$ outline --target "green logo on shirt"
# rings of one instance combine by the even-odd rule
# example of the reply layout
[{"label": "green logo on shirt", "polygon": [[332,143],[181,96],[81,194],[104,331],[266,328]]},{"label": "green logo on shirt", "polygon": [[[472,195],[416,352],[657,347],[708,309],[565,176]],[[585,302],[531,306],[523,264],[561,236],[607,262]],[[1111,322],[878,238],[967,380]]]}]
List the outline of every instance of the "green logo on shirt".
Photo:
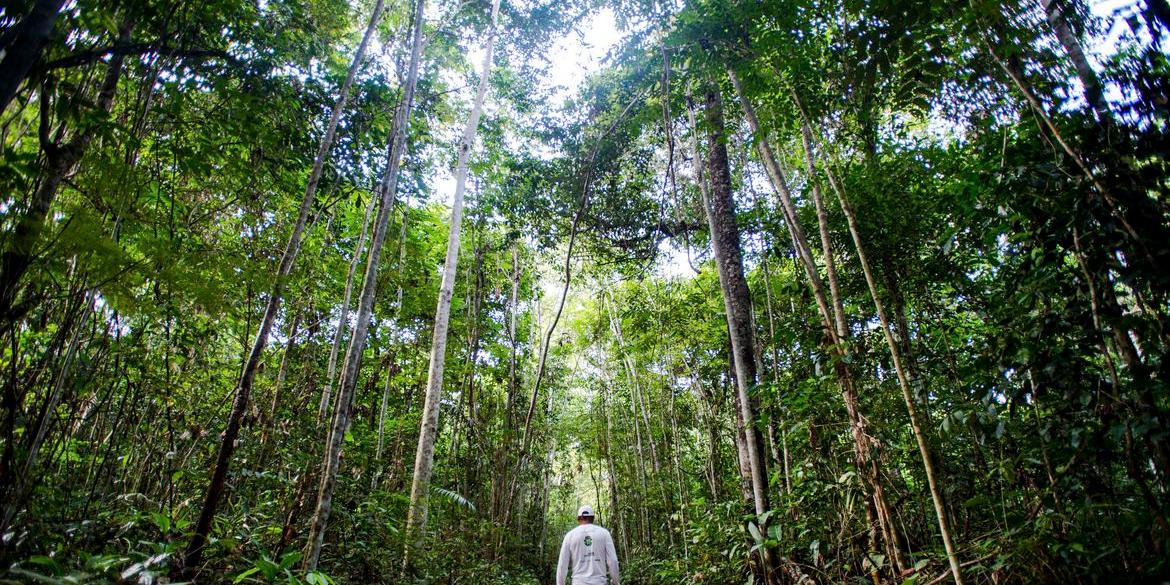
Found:
[{"label": "green logo on shirt", "polygon": [[591,547],[593,543],[593,540],[591,536],[586,536],[583,541],[585,545],[586,546]]}]

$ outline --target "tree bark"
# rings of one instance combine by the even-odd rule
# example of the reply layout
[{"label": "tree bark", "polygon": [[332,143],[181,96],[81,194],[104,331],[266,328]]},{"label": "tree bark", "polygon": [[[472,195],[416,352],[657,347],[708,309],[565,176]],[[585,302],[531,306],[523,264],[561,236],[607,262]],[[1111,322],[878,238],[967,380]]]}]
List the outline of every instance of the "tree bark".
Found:
[{"label": "tree bark", "polygon": [[438,427],[439,406],[441,400],[451,304],[458,259],[464,195],[468,171],[468,164],[489,83],[498,18],[500,0],[493,0],[491,12],[491,26],[485,44],[485,52],[475,101],[465,127],[459,149],[448,241],[433,333],[427,386],[420,429],[404,540],[406,544],[403,563],[403,573],[410,567],[413,550],[419,546],[426,527],[428,508],[428,496],[433,468],[434,448]]},{"label": "tree bark", "polygon": [[385,422],[387,414],[389,396],[392,386],[393,377],[400,371],[392,349],[388,357],[387,371],[380,403],[377,426],[377,443],[375,455],[375,464],[377,469],[377,473],[373,474],[372,484],[371,488],[376,488],[383,468],[382,461],[383,454]]},{"label": "tree bark", "polygon": [[805,154],[805,165],[818,222],[818,227],[835,322],[836,332],[839,342],[844,341],[850,336],[850,331],[844,310],[829,229],[827,215],[823,202],[820,186],[816,176],[811,139],[807,132],[802,131],[802,144]]},{"label": "tree bark", "polygon": [[274,385],[271,402],[267,413],[264,417],[262,424],[261,439],[261,445],[265,446],[266,453],[269,436],[273,429],[280,400],[282,387],[287,374],[288,365],[296,344],[296,339],[300,331],[300,325],[304,309],[296,311],[293,321],[289,328],[289,336],[283,354]]},{"label": "tree bark", "polygon": [[0,62],[0,113],[4,112],[9,104],[19,91],[20,86],[34,65],[40,58],[52,31],[55,22],[65,0],[37,0],[30,13],[26,16],[0,39],[0,49],[3,49],[3,58]]},{"label": "tree bark", "polygon": [[[780,364],[775,329],[775,323],[771,287],[771,277],[768,266],[766,252],[761,262],[764,279],[766,299],[766,305],[772,349],[774,382],[778,392],[780,384]],[[769,426],[769,434],[775,453],[774,458],[783,470],[785,493],[790,494],[792,489],[788,447],[787,442],[787,420],[782,416],[780,420],[780,446],[776,445],[775,431],[776,427],[774,418]]]},{"label": "tree bark", "polygon": [[341,449],[349,423],[351,406],[364,351],[376,292],[377,274],[390,216],[394,207],[400,163],[405,145],[408,124],[414,97],[422,48],[422,18],[426,0],[420,0],[415,8],[410,64],[405,87],[394,120],[386,171],[379,187],[380,201],[368,254],[356,321],[342,369],[341,378],[327,437],[316,505],[310,530],[304,565],[307,570],[316,570],[332,505],[332,499],[340,464]]},{"label": "tree bark", "polygon": [[501,440],[496,455],[497,467],[496,472],[493,476],[492,498],[493,506],[493,518],[500,519],[505,506],[504,500],[510,469],[507,456],[513,439],[513,418],[518,384],[517,375],[518,342],[517,333],[517,318],[519,311],[520,277],[521,273],[518,243],[512,243],[511,250],[510,294],[508,298],[508,321],[507,328],[509,344],[508,378],[503,417],[504,423]]},{"label": "tree bark", "polygon": [[1089,63],[1078,37],[1070,26],[1066,16],[1066,10],[1072,7],[1065,4],[1065,0],[1041,0],[1041,4],[1046,16],[1047,20],[1058,40],[1067,53],[1074,66],[1077,76],[1082,84],[1086,101],[1096,114],[1100,123],[1107,128],[1112,122],[1112,116],[1104,97],[1103,87],[1097,73]]},{"label": "tree bark", "polygon": [[625,538],[625,524],[620,510],[617,478],[612,449],[613,442],[612,435],[612,421],[610,404],[606,389],[609,386],[603,386],[601,390],[602,407],[605,414],[605,432],[603,445],[607,468],[609,495],[609,508],[608,513],[615,523],[615,530]]},{"label": "tree bark", "polygon": [[718,88],[712,84],[705,92],[705,115],[707,126],[709,184],[704,202],[710,230],[713,250],[726,311],[736,375],[737,394],[745,426],[747,455],[751,470],[753,502],[757,515],[761,515],[768,510],[767,473],[761,448],[762,440],[756,425],[757,417],[750,394],[756,380],[754,353],[754,333],[751,326],[751,298],[744,272],[740,244],[740,236],[732,194],[721,98]]},{"label": "tree bark", "polygon": [[[729,68],[728,73],[740,101],[751,130],[755,133],[760,157],[779,198],[798,257],[802,263],[821,316],[829,353],[834,357],[834,368],[841,385],[842,397],[850,423],[854,446],[855,466],[864,478],[868,489],[867,498],[872,498],[872,507],[867,506],[867,519],[872,527],[875,519],[885,537],[887,549],[896,572],[900,572],[902,564],[892,519],[884,512],[888,510],[877,464],[871,453],[872,440],[867,430],[867,422],[861,411],[855,381],[844,360],[848,353],[842,333],[848,333],[839,296],[830,304],[797,213],[787,180],[766,137],[762,134],[757,116],[735,72]],[[832,246],[827,246],[826,264],[832,263]],[[822,242],[827,243],[827,224],[822,233]],[[808,164],[810,176],[815,175],[815,165]],[[877,541],[871,540],[870,547],[876,551]]]}]

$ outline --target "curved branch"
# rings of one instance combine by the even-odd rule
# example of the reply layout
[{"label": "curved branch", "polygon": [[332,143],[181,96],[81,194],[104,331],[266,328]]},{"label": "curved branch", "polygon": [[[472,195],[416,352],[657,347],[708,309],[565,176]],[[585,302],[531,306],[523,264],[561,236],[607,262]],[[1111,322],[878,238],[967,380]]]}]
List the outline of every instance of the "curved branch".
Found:
[{"label": "curved branch", "polygon": [[135,43],[124,45],[115,45],[82,51],[46,63],[37,68],[42,72],[75,67],[95,62],[108,56],[139,56],[153,53],[160,56],[190,59],[199,59],[218,58],[234,66],[242,66],[244,63],[224,50],[204,48],[184,48],[171,46],[156,42],[148,43]]}]

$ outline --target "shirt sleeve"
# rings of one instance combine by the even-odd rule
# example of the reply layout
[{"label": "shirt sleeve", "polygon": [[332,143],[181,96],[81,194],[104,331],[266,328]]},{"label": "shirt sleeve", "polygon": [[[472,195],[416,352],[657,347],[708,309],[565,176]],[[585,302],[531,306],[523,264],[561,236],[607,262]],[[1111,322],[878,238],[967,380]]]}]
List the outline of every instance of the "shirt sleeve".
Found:
[{"label": "shirt sleeve", "polygon": [[612,535],[607,535],[605,546],[605,551],[606,561],[612,585],[620,585],[620,579],[618,561]]},{"label": "shirt sleeve", "polygon": [[558,562],[556,576],[556,585],[565,585],[568,567],[570,560],[570,556],[569,541],[567,537],[562,542]]}]

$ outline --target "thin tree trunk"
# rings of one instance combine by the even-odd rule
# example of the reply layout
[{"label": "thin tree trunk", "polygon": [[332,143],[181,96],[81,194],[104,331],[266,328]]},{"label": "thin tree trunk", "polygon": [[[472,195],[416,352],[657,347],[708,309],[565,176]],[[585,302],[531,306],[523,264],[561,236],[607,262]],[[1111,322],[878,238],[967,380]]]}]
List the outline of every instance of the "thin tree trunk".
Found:
[{"label": "thin tree trunk", "polygon": [[393,353],[390,353],[388,361],[390,362],[387,367],[386,377],[381,398],[377,426],[377,444],[375,458],[377,471],[373,476],[371,488],[377,488],[377,483],[381,476],[383,468],[382,459],[384,443],[384,431],[388,405],[388,401],[393,379],[398,370]]},{"label": "thin tree trunk", "polygon": [[845,342],[850,335],[850,331],[844,310],[828,224],[828,220],[818,179],[817,181],[810,135],[802,130],[802,143],[805,153],[805,163],[818,222],[818,227],[828,282],[835,320],[836,332],[839,342]]},{"label": "thin tree trunk", "polygon": [[[768,266],[766,252],[761,262],[764,279],[766,299],[766,306],[769,325],[769,332],[772,342],[773,371],[774,381],[778,390],[781,384],[779,355],[776,338],[775,325],[771,286],[771,277]],[[783,469],[785,493],[791,493],[791,486],[789,456],[787,441],[787,421],[781,416],[780,425],[780,438],[782,453],[774,457]],[[775,450],[775,423],[769,426],[769,431]]]},{"label": "thin tree trunk", "polygon": [[991,41],[985,38],[984,43],[989,53],[1005,72],[1033,110],[1043,123],[1043,127],[1069,157],[1102,198],[1111,212],[1112,217],[1121,225],[1122,229],[1132,242],[1134,254],[1144,256],[1146,263],[1152,266],[1160,266],[1156,257],[1149,247],[1147,240],[1141,237],[1128,218],[1117,197],[1096,175],[1080,152],[1067,142],[1052,117],[1044,108],[1024,77],[1024,72],[1017,61],[1010,57],[1006,60],[1000,57]]},{"label": "thin tree trunk", "polygon": [[204,546],[221,497],[243,417],[247,410],[254,379],[282,300],[287,279],[293,268],[299,252],[305,229],[315,198],[317,187],[332,146],[335,133],[349,96],[354,79],[383,8],[383,0],[377,0],[363,38],[355,53],[333,109],[312,168],[306,188],[290,238],[284,250],[275,276],[261,323],[237,386],[234,400],[196,525],[179,570],[190,577],[199,564]]},{"label": "thin tree trunk", "polygon": [[570,234],[563,266],[564,281],[557,309],[548,328],[544,333],[539,355],[536,374],[528,410],[526,415],[518,468],[522,469],[526,460],[531,437],[531,427],[537,403],[540,386],[544,376],[550,342],[561,317],[571,284],[573,253],[581,222],[589,206],[593,175],[593,167],[601,148],[601,142],[619,123],[623,121],[632,108],[641,98],[643,94],[637,94],[626,106],[622,113],[617,117],[598,141],[597,145],[592,151],[588,160],[577,209],[570,226]]},{"label": "thin tree trunk", "polygon": [[468,161],[474,142],[489,82],[500,0],[493,0],[491,14],[491,27],[485,42],[485,52],[475,101],[464,130],[459,149],[448,241],[433,333],[427,386],[414,468],[410,502],[404,538],[406,544],[403,563],[403,573],[410,567],[413,549],[420,545],[426,527],[430,481],[433,469],[434,445],[438,428],[439,405],[441,401],[450,310],[458,259],[464,195],[468,171]]},{"label": "thin tree trunk", "polygon": [[325,448],[317,500],[310,530],[304,565],[307,570],[316,570],[332,505],[332,498],[339,470],[341,449],[349,423],[351,406],[364,351],[376,292],[377,274],[390,216],[394,208],[400,163],[405,145],[407,130],[417,82],[422,49],[422,21],[426,0],[419,0],[416,6],[412,31],[412,48],[406,84],[396,112],[386,170],[379,188],[380,202],[366,264],[356,321],[347,351]]},{"label": "thin tree trunk", "polygon": [[[394,310],[394,321],[396,322],[401,314],[402,303],[404,291],[403,282],[403,271],[405,267],[407,230],[410,207],[410,201],[409,196],[404,199],[402,206],[402,219],[400,225],[398,244],[398,255],[396,269],[396,290]],[[401,370],[396,361],[388,371],[383,394],[383,400],[379,418],[379,445],[382,445],[387,400],[393,377]],[[402,430],[400,425],[395,431],[394,446],[394,453],[389,476],[396,481],[401,477],[402,466]],[[408,414],[411,408],[413,391],[409,384],[404,384],[403,414]],[[377,459],[377,472],[373,481],[372,488],[376,488],[378,483],[382,481],[384,467],[379,446],[379,453]]]},{"label": "thin tree trunk", "polygon": [[516,323],[519,310],[520,275],[521,275],[518,244],[513,243],[511,250],[512,269],[510,275],[511,287],[508,302],[508,323],[507,327],[509,346],[508,381],[503,418],[504,422],[501,439],[496,458],[496,472],[493,476],[492,498],[493,506],[493,518],[500,519],[505,506],[504,496],[509,483],[508,478],[510,470],[507,457],[513,438],[513,413],[515,405],[517,385],[517,366],[518,344]]},{"label": "thin tree trunk", "polygon": [[[483,267],[487,244],[481,244],[476,247],[476,254],[474,274],[474,289],[470,311],[471,316],[469,321],[471,330],[468,351],[468,368],[466,372],[465,392],[467,397],[468,405],[466,426],[467,430],[466,437],[468,448],[472,447],[472,440],[479,440],[476,387],[482,331],[480,324],[485,285]],[[467,486],[474,486],[478,480],[481,458],[475,457],[464,469],[466,477],[465,493],[469,491]]]},{"label": "thin tree trunk", "polygon": [[[689,524],[688,515],[688,492],[683,476],[679,447],[682,443],[677,420],[676,405],[676,396],[672,389],[670,393],[669,411],[671,427],[671,453],[675,474],[675,487],[677,491],[679,502],[679,520],[677,525],[683,548],[684,563],[689,561],[689,538],[686,533],[686,528]],[[676,376],[672,382],[672,388],[678,385]]]},{"label": "thin tree trunk", "polygon": [[94,307],[96,288],[90,288],[86,291],[80,316],[77,320],[61,366],[53,382],[52,388],[37,419],[36,431],[30,435],[25,461],[21,473],[17,476],[9,498],[4,507],[3,517],[0,521],[0,531],[7,531],[16,515],[27,499],[35,479],[33,473],[36,466],[39,454],[54,420],[56,411],[66,387],[66,381],[70,378],[76,354],[81,344],[82,333]]},{"label": "thin tree trunk", "polygon": [[737,466],[740,476],[740,491],[743,499],[748,502],[753,502],[751,457],[748,452],[746,427],[743,412],[741,398],[737,390],[737,377],[734,373],[734,364],[730,364],[730,378],[732,382],[732,411],[734,415],[734,440],[737,457]]},{"label": "thin tree trunk", "polygon": [[617,478],[612,449],[613,443],[612,434],[612,420],[610,402],[606,389],[610,386],[606,385],[601,389],[602,405],[605,415],[605,435],[604,446],[607,469],[609,494],[609,514],[615,523],[615,528],[624,541],[628,542],[628,536],[625,522],[620,509]]},{"label": "thin tree trunk", "polygon": [[[53,143],[49,135],[49,118],[53,109],[50,103],[50,88],[44,86],[41,90],[40,117],[40,139],[45,161],[42,176],[27,209],[20,216],[13,231],[9,234],[6,248],[0,256],[0,328],[14,328],[21,311],[15,306],[21,281],[31,264],[35,247],[44,228],[45,219],[62,183],[82,158],[96,134],[96,124],[81,129],[67,144]],[[111,112],[118,84],[123,72],[124,56],[114,55],[108,65],[96,98],[96,111],[106,115]],[[119,34],[118,44],[129,43],[131,26],[123,25]],[[0,74],[0,79],[9,80]]]},{"label": "thin tree trunk", "polygon": [[[963,584],[961,568],[950,531],[945,502],[914,401],[908,377],[902,363],[901,354],[893,336],[889,320],[879,295],[874,277],[862,243],[856,217],[830,167],[825,165],[826,175],[837,197],[842,210],[845,215],[860,263],[893,361],[912,428],[923,464],[942,539],[947,553],[953,579],[957,585]],[[797,98],[796,103],[800,111],[802,127],[808,127],[809,135],[814,137],[805,111]]]},{"label": "thin tree trunk", "polygon": [[[841,385],[842,396],[850,422],[854,445],[856,467],[865,477],[869,492],[866,496],[874,499],[873,508],[867,507],[867,516],[872,527],[874,518],[870,512],[877,510],[876,518],[886,538],[887,551],[896,570],[900,572],[902,562],[897,547],[897,539],[892,520],[884,512],[888,509],[876,462],[870,452],[871,439],[866,429],[867,423],[860,411],[857,390],[852,376],[843,360],[848,354],[837,331],[842,329],[847,333],[849,328],[837,314],[843,312],[843,308],[829,302],[812,256],[809,244],[799,220],[787,181],[768,140],[762,134],[754,108],[744,93],[738,77],[733,70],[728,69],[729,76],[740,100],[751,129],[757,135],[759,153],[769,177],[779,197],[797,255],[802,263],[820,313],[830,353],[834,355],[834,367]],[[876,542],[871,541],[871,548],[876,549]]]},{"label": "thin tree trunk", "polygon": [[[830,288],[833,311],[835,318],[838,347],[837,351],[842,357],[851,354],[852,350],[848,343],[850,331],[845,317],[828,227],[827,215],[819,185],[816,179],[815,153],[810,130],[806,125],[802,125],[801,134],[805,165],[811,182],[811,191],[818,220],[818,225]],[[856,426],[862,435],[859,444],[861,448],[858,454],[859,464],[867,475],[873,499],[872,512],[875,512],[886,541],[887,555],[890,559],[897,578],[906,568],[898,544],[897,532],[881,482],[876,460],[870,453],[865,420],[859,412],[854,416],[858,422]],[[848,365],[839,362],[836,366],[849,390],[846,395],[851,409],[857,412],[857,398],[851,374],[847,371]],[[876,550],[876,543],[871,541],[871,548]],[[874,566],[874,575],[878,569]]]},{"label": "thin tree trunk", "polygon": [[335,377],[337,359],[348,323],[350,314],[350,306],[354,277],[360,260],[363,256],[370,221],[378,197],[371,197],[366,207],[360,236],[349,265],[340,312],[338,319],[333,343],[330,352],[327,366],[326,381],[318,408],[317,418],[318,422],[324,418],[330,401]]},{"label": "thin tree trunk", "polygon": [[303,309],[296,311],[293,321],[289,329],[289,337],[285,347],[273,389],[272,398],[268,411],[263,420],[260,444],[266,446],[275,423],[276,416],[280,401],[282,387],[287,374],[288,365],[292,354],[296,346],[295,342],[300,330],[300,325],[303,315]]},{"label": "thin tree trunk", "polygon": [[[526,460],[526,449],[521,453],[517,455],[515,469],[512,473],[510,483],[507,487],[502,514],[501,526],[510,527],[513,513],[516,507],[517,497],[517,492]],[[534,297],[531,302],[534,308],[534,317],[531,321],[529,339],[539,339],[543,324],[541,305],[539,301],[539,293],[534,291]],[[608,384],[613,385],[607,370],[601,370]],[[506,535],[501,530],[499,546],[502,546]],[[538,395],[533,394],[533,401]],[[535,409],[530,403],[530,410]]]},{"label": "thin tree trunk", "polygon": [[1082,84],[1086,101],[1096,114],[1101,124],[1107,127],[1112,124],[1112,116],[1104,97],[1103,87],[1096,72],[1089,63],[1078,38],[1067,20],[1066,10],[1073,7],[1066,5],[1064,0],[1040,0],[1048,22],[1060,43],[1067,53]]},{"label": "thin tree trunk", "polygon": [[642,394],[642,390],[637,373],[638,371],[631,352],[627,350],[620,320],[614,311],[616,302],[611,293],[608,305],[611,327],[618,343],[619,353],[631,385],[631,400],[634,407],[633,415],[642,417],[642,422],[646,430],[647,440],[650,447],[652,463],[655,474],[659,474],[661,469],[656,442],[650,430],[650,422]]}]

